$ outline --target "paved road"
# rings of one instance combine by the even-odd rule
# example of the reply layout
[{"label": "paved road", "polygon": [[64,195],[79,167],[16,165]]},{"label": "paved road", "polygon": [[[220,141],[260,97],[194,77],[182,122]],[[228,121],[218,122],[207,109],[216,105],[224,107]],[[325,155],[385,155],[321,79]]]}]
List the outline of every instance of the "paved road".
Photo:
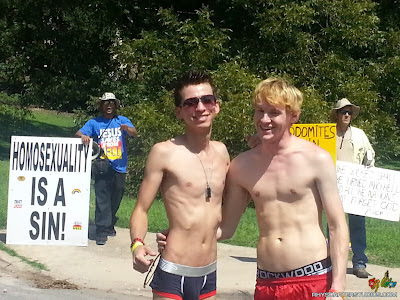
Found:
[{"label": "paved road", "polygon": [[[89,242],[87,247],[61,246],[6,245],[21,255],[33,261],[37,261],[47,266],[48,271],[40,271],[34,270],[18,259],[0,251],[0,292],[6,289],[7,293],[0,293],[0,298],[11,299],[24,299],[24,294],[30,299],[65,299],[105,299],[152,299],[151,288],[143,288],[143,282],[145,275],[132,270],[131,260],[129,230],[122,228],[117,228],[117,237],[110,237],[106,245],[97,247],[89,232]],[[256,252],[254,248],[235,246],[219,243],[218,250],[217,292],[219,300],[248,300],[253,299],[256,267]],[[350,261],[346,279],[346,292],[372,292],[367,279],[359,279],[352,274]],[[388,268],[384,266],[368,265],[367,269],[371,275],[369,279],[374,277],[381,280],[388,269],[393,281],[400,281],[400,268]],[[49,287],[56,286],[59,282],[66,287],[76,286],[80,290],[37,290],[32,282],[35,278],[40,283],[47,285],[46,280],[50,280]],[[146,244],[156,249],[155,234],[149,233],[145,240]],[[380,288],[378,292],[396,292],[400,299],[400,282],[394,289]],[[5,241],[5,231],[0,231],[0,241]],[[29,278],[27,283],[18,282]],[[384,299],[397,299],[392,296]],[[370,297],[367,299],[383,299]],[[24,286],[19,290],[14,288]]]},{"label": "paved road", "polygon": [[149,300],[149,297],[136,295],[133,299],[131,295],[120,294],[113,292],[107,292],[99,290],[87,289],[72,290],[68,289],[41,289],[34,287],[31,281],[18,278],[3,276],[0,271],[0,299],[21,300],[69,300],[73,299],[80,300],[126,300],[130,300],[134,299],[141,300]]}]

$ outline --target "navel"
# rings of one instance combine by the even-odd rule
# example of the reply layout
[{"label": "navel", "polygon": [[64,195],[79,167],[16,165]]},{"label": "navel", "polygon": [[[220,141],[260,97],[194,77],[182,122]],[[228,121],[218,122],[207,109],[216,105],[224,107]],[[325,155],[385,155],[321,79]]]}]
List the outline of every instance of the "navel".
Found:
[{"label": "navel", "polygon": [[259,197],[260,196],[260,192],[257,191],[254,193],[256,197]]}]

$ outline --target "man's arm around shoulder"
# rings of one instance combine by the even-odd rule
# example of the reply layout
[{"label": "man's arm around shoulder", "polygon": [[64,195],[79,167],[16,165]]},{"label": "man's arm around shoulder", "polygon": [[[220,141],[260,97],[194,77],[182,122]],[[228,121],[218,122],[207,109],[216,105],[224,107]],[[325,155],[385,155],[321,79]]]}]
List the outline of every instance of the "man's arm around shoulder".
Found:
[{"label": "man's arm around shoulder", "polygon": [[222,216],[222,221],[220,227],[217,232],[217,239],[222,240],[231,238],[236,230],[241,217],[251,199],[249,193],[241,186],[240,182],[240,178],[245,175],[241,166],[240,158],[235,158],[231,163],[228,171],[224,193],[223,199]]}]

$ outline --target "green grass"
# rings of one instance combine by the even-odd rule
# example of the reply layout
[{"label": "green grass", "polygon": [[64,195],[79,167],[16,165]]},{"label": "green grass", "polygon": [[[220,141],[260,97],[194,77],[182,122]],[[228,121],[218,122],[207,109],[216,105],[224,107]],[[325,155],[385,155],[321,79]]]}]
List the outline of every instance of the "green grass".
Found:
[{"label": "green grass", "polygon": [[259,230],[258,229],[257,219],[255,209],[251,207],[248,207],[245,212],[242,216],[237,229],[232,238],[222,242],[227,244],[236,245],[250,247],[255,247],[257,246]]},{"label": "green grass", "polygon": [[[390,267],[400,267],[400,256],[397,249],[400,244],[400,224],[396,222],[367,218],[366,224],[367,232],[367,242],[368,246],[366,252],[372,264],[384,265]],[[39,110],[33,112],[34,118],[30,118],[21,128],[7,128],[6,131],[16,135],[45,136],[52,136],[69,137],[73,136],[76,131],[72,117],[68,115]],[[10,135],[4,135],[4,131],[0,137],[0,228],[5,228],[6,224],[7,197],[8,191],[9,159]],[[258,236],[258,230],[256,216],[254,208],[249,207],[243,215],[240,222],[237,230],[233,238],[224,242],[229,244],[256,247]],[[168,222],[162,200],[156,199],[153,204],[149,212],[149,232],[156,232],[163,229],[168,228]],[[136,199],[125,196],[122,201],[120,208],[117,214],[119,218],[117,226],[127,228],[129,228],[130,216],[135,204]],[[378,167],[400,170],[400,161],[380,163]],[[90,207],[90,223],[94,221],[95,201],[94,192],[92,188]],[[0,251],[5,246],[0,244]],[[324,228],[326,228],[326,222],[324,218]]]},{"label": "green grass", "polygon": [[395,160],[387,161],[377,163],[376,166],[376,167],[388,169],[400,171],[400,159]]},{"label": "green grass", "polygon": [[6,126],[3,124],[1,133],[0,134],[0,228],[5,228],[6,223],[8,196],[9,164],[9,155],[12,135],[19,136],[38,136],[61,137],[73,137],[77,130],[73,118],[70,114],[60,114],[55,112],[42,110],[33,110],[31,114],[26,121],[19,123],[14,126]]},{"label": "green grass", "polygon": [[72,115],[64,113],[57,113],[52,111],[40,110],[33,110],[30,116],[28,116],[27,120],[15,125],[10,121],[13,126],[8,126],[4,122],[8,121],[3,119],[0,123],[2,126],[2,130],[0,133],[0,161],[7,160],[9,159],[11,137],[12,135],[19,136],[37,136],[60,137],[73,137],[78,128],[75,125]]},{"label": "green grass", "polygon": [[44,270],[48,271],[48,269],[44,264],[34,261],[30,260],[25,257],[20,255],[15,251],[11,249],[1,242],[0,243],[0,250],[5,252],[7,253],[11,256],[17,257],[28,264],[35,268],[40,270]]},{"label": "green grass", "polygon": [[[371,218],[366,218],[367,246],[367,248],[365,252],[369,260],[369,263],[391,267],[400,267],[400,256],[396,250],[400,244],[400,224],[397,222]],[[323,214],[323,227],[326,231],[327,225],[325,214]],[[351,251],[349,254],[349,260],[351,260],[353,255]],[[346,218],[348,219],[346,213]]]},{"label": "green grass", "polygon": [[0,228],[5,228],[6,224],[7,215],[8,199],[8,192],[9,170],[9,161],[6,161],[0,160]]},{"label": "green grass", "polygon": [[[169,223],[166,214],[163,202],[159,199],[155,199],[150,209],[148,215],[149,219],[148,232],[157,232],[161,230],[165,229],[169,227]],[[130,219],[136,200],[128,197],[124,197],[122,201],[119,209],[117,213],[117,216],[119,219],[116,225],[125,228],[129,228]]]},{"label": "green grass", "polygon": [[400,243],[400,226],[399,222],[394,222],[371,218],[366,218],[367,244],[366,254],[370,263],[392,267],[400,267],[400,255],[398,250]]}]

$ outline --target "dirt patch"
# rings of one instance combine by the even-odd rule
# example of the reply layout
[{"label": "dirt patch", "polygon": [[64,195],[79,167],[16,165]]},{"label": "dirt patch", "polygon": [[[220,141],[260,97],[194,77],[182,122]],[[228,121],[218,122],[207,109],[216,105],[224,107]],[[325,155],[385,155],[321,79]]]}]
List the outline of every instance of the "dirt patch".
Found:
[{"label": "dirt patch", "polygon": [[70,283],[66,280],[59,280],[55,279],[48,275],[44,274],[40,271],[35,271],[29,266],[22,263],[17,266],[13,263],[8,262],[0,258],[0,277],[5,275],[26,280],[32,282],[37,288],[44,289],[65,289],[78,290],[79,288],[77,285]]},{"label": "dirt patch", "polygon": [[37,288],[44,289],[68,289],[77,290],[79,289],[77,285],[67,282],[69,281],[63,280],[55,280],[49,276],[46,276],[40,275],[40,277],[35,277],[34,282]]},{"label": "dirt patch", "polygon": [[44,289],[66,289],[77,290],[80,288],[76,285],[68,282],[69,281],[63,280],[59,280],[55,279],[50,276],[42,274],[39,272],[21,271],[17,271],[19,272],[12,272],[14,277],[16,277],[24,279],[32,282],[37,288]]}]

